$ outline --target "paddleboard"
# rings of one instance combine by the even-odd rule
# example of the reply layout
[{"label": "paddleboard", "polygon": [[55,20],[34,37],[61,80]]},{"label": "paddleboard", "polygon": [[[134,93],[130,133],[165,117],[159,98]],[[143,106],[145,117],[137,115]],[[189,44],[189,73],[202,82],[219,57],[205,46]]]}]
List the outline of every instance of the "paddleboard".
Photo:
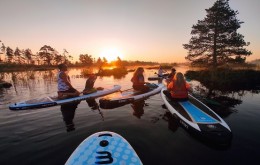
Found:
[{"label": "paddleboard", "polygon": [[229,127],[226,122],[211,109],[200,101],[191,95],[189,94],[188,98],[190,98],[186,101],[174,101],[169,98],[163,93],[166,89],[167,88],[163,88],[161,91],[161,96],[168,110],[178,119],[180,124],[187,130],[192,133],[195,133],[200,136],[205,140],[211,141],[220,144],[227,144],[231,141],[232,135],[231,129]]},{"label": "paddleboard", "polygon": [[152,76],[150,77],[148,77],[149,82],[150,81],[157,80],[161,80],[165,77]]},{"label": "paddleboard", "polygon": [[121,92],[119,96],[110,95],[102,98],[99,100],[100,106],[101,108],[105,109],[109,109],[119,107],[136,101],[143,100],[149,97],[159,93],[164,86],[163,84],[150,84],[150,89],[149,91],[144,93],[133,89],[129,89]]},{"label": "paddleboard", "polygon": [[121,86],[119,85],[114,85],[113,87],[108,89],[98,90],[95,92],[85,95],[79,95],[81,96],[65,99],[58,99],[58,97],[56,96],[48,96],[46,97],[33,99],[16,103],[9,105],[9,109],[12,110],[22,110],[39,108],[43,108],[55,106],[59,105],[66,104],[79,101],[91,99],[103,96],[119,91],[121,88]]},{"label": "paddleboard", "polygon": [[164,75],[160,76],[156,73],[155,72],[156,76],[152,76],[148,77],[149,82],[150,81],[157,80],[161,80],[166,78],[170,75],[168,73],[166,74],[162,74]]},{"label": "paddleboard", "polygon": [[67,161],[65,165],[92,165],[99,164],[120,165],[142,165],[142,163],[140,159],[133,148],[132,147],[123,137],[116,133],[108,131],[104,131],[102,132],[94,133],[83,141],[75,150],[71,155]]}]

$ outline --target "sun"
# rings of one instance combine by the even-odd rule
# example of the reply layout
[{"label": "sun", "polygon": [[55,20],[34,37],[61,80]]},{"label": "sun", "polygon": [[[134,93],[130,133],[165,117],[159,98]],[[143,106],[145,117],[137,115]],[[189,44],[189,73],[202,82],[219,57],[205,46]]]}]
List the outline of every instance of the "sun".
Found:
[{"label": "sun", "polygon": [[100,55],[102,59],[104,56],[107,60],[109,62],[117,60],[117,58],[118,56],[121,60],[123,56],[123,54],[116,48],[106,48],[108,49],[104,49],[101,53]]}]

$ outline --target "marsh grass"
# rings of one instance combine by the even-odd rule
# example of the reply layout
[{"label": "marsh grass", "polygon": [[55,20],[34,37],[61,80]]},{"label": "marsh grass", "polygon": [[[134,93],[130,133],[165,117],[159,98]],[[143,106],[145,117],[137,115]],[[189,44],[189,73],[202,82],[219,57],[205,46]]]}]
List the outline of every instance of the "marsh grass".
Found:
[{"label": "marsh grass", "polygon": [[236,70],[232,69],[220,68],[216,70],[211,70],[191,71],[187,71],[185,75],[188,79],[192,80],[196,80],[198,81],[209,89],[213,89],[221,91],[232,91],[249,90],[253,90],[258,88],[260,84],[260,71],[256,70],[248,69],[242,69]]}]

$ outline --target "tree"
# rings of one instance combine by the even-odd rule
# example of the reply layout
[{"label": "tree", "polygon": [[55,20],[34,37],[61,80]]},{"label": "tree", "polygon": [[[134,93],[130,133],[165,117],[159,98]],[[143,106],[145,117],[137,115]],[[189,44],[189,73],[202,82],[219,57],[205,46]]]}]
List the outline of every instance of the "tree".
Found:
[{"label": "tree", "polygon": [[122,67],[122,61],[120,57],[118,55],[116,62],[115,61],[116,66],[121,67]]},{"label": "tree", "polygon": [[31,48],[30,50],[29,48],[24,51],[24,56],[27,61],[27,64],[32,64],[33,62],[33,57],[32,59],[33,54],[31,50]]},{"label": "tree", "polygon": [[56,52],[55,49],[54,49],[51,47],[47,45],[44,45],[44,46],[40,48],[39,54],[38,54],[41,59],[49,65],[51,65],[51,63],[54,57],[53,56],[54,53]]},{"label": "tree", "polygon": [[20,64],[23,62],[22,57],[22,51],[17,47],[14,52],[14,58],[15,56],[14,60],[18,62]]},{"label": "tree", "polygon": [[12,62],[14,53],[13,54],[13,50],[9,47],[7,47],[6,50],[6,54],[8,62]]},{"label": "tree", "polygon": [[72,61],[73,58],[70,54],[69,56],[69,52],[65,49],[63,49],[63,57],[64,63],[72,63],[68,60],[71,59]]},{"label": "tree", "polygon": [[91,55],[85,54],[86,55],[81,54],[79,57],[79,59],[82,64],[89,65],[93,64],[93,57],[92,59]]},{"label": "tree", "polygon": [[[0,48],[0,62],[1,62],[5,61],[5,57],[4,54],[6,49],[5,45],[4,44],[3,42],[2,45]],[[2,42],[0,39],[0,44]],[[2,56],[4,57],[2,59],[1,55]],[[3,55],[2,55],[2,54],[3,54]]]},{"label": "tree", "polygon": [[36,52],[34,59],[36,60],[34,61],[38,63],[35,64],[40,65],[41,60],[39,54],[39,52]]},{"label": "tree", "polygon": [[244,36],[238,33],[237,30],[243,22],[239,21],[236,17],[238,11],[232,10],[229,6],[229,0],[217,0],[211,8],[206,9],[207,15],[203,20],[199,20],[197,24],[192,26],[192,30],[191,33],[192,37],[189,42],[189,44],[183,44],[184,48],[188,50],[188,54],[185,58],[195,64],[199,63],[211,65],[215,68],[217,65],[232,61],[239,57],[243,59],[242,55],[243,56],[248,56],[252,54],[251,51],[246,50],[243,46],[247,46],[251,43],[247,43],[243,40]]},{"label": "tree", "polygon": [[[66,61],[64,57],[62,55],[56,54],[53,59],[55,64],[58,65],[59,63],[63,63],[64,62],[62,61]],[[65,62],[65,63],[66,63],[67,62]]]},{"label": "tree", "polygon": [[96,63],[98,66],[102,66],[102,61],[100,57],[99,57],[96,62]]},{"label": "tree", "polygon": [[103,56],[103,61],[102,65],[107,65],[108,62],[106,58],[104,57]]}]

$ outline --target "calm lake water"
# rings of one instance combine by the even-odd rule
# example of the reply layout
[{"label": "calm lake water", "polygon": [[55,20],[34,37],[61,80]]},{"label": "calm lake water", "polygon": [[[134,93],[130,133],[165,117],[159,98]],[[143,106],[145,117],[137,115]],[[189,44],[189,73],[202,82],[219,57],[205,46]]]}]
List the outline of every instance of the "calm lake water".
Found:
[{"label": "calm lake water", "polygon": [[[233,107],[229,108],[228,112],[218,112],[230,127],[233,133],[233,138],[230,147],[221,148],[212,146],[205,143],[192,136],[175,122],[167,110],[162,107],[163,102],[159,94],[153,96],[145,101],[145,106],[130,104],[113,109],[101,109],[104,118],[101,117],[98,110],[92,110],[85,101],[82,101],[77,108],[74,120],[76,130],[69,132],[66,131],[66,127],[63,121],[60,106],[41,109],[18,111],[9,111],[8,104],[16,102],[56,94],[57,87],[56,78],[56,71],[40,71],[36,72],[4,73],[4,80],[14,83],[10,89],[0,89],[0,165],[26,164],[41,165],[60,165],[64,164],[71,154],[82,141],[93,133],[101,131],[112,131],[122,135],[125,139],[129,141],[145,165],[204,164],[226,164],[230,165],[235,164],[259,164],[260,149],[260,94],[245,91],[242,93],[230,93],[229,96],[243,101]],[[95,83],[95,87],[109,87],[115,84],[122,85],[122,90],[131,88],[130,79],[133,73],[129,73],[118,80],[113,77],[99,77]],[[72,83],[77,90],[83,90],[86,79],[79,77],[81,69],[71,69],[69,73]],[[154,76],[155,70],[145,70],[145,77]],[[189,68],[176,68],[179,71],[184,72]],[[199,85],[199,82],[191,81],[192,86]]]}]

